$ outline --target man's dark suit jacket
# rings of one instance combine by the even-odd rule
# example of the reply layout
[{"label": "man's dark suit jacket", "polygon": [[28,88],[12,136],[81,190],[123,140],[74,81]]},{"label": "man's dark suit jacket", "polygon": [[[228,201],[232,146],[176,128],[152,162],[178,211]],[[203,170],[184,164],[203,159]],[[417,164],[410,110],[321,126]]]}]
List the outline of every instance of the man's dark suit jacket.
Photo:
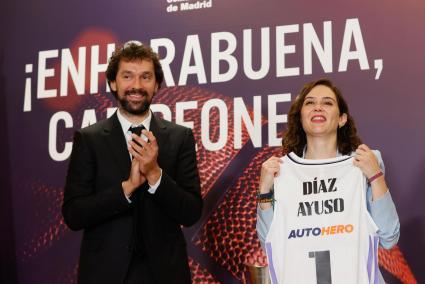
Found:
[{"label": "man's dark suit jacket", "polygon": [[[147,182],[135,191],[129,203],[123,193],[122,182],[129,178],[131,163],[126,141],[116,113],[112,117],[76,132],[66,182],[62,211],[65,222],[72,230],[84,230],[80,253],[78,277],[79,283],[123,283],[133,254],[133,220],[138,219],[136,226],[141,232],[145,250],[144,254],[148,262],[157,283],[190,283],[190,274],[185,241],[180,225],[189,226],[195,223],[200,217],[202,209],[202,202],[199,177],[197,167],[194,137],[191,130],[159,118],[153,115],[150,128],[157,140],[159,148],[158,163],[162,170],[162,178],[159,186],[154,194],[147,192],[148,186]],[[134,218],[134,208],[138,208],[138,217]]]}]

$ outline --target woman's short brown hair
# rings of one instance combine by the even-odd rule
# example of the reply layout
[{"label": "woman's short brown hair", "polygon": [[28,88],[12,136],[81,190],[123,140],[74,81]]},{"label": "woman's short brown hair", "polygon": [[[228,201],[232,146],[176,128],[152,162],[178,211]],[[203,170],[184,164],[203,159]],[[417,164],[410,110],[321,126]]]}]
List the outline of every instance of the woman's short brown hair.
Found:
[{"label": "woman's short brown hair", "polygon": [[300,93],[291,106],[288,116],[287,130],[283,134],[283,138],[282,145],[284,153],[293,152],[300,156],[302,156],[304,148],[307,142],[305,133],[301,123],[301,109],[304,103],[305,98],[315,86],[322,85],[328,87],[333,91],[336,97],[340,114],[341,116],[344,112],[347,116],[347,122],[337,130],[337,144],[338,150],[341,154],[346,155],[350,154],[353,151],[362,143],[358,135],[354,120],[350,114],[348,106],[339,89],[328,79],[319,79],[305,84]]}]

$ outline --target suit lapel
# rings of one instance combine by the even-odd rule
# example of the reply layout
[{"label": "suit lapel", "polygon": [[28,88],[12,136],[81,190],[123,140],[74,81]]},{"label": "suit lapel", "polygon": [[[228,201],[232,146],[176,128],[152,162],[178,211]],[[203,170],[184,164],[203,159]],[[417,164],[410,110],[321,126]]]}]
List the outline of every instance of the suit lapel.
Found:
[{"label": "suit lapel", "polygon": [[153,114],[152,113],[152,118],[150,128],[150,130],[156,138],[159,149],[158,158],[158,162],[161,166],[161,163],[163,156],[161,153],[167,153],[167,143],[169,140],[169,133],[167,130],[167,128],[162,121]]},{"label": "suit lapel", "polygon": [[103,133],[105,138],[105,142],[109,148],[111,153],[114,157],[123,177],[127,178],[130,171],[131,163],[129,153],[127,149],[127,143],[120,124],[116,112],[112,117],[107,120],[105,124],[103,129]]}]

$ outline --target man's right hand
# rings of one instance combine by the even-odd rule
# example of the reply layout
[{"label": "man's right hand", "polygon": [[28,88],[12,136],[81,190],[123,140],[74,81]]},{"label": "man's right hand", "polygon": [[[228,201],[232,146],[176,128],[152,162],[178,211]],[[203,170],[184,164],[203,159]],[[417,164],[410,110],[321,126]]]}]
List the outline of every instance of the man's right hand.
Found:
[{"label": "man's right hand", "polygon": [[122,186],[124,193],[127,198],[129,198],[137,188],[143,184],[146,180],[145,176],[142,175],[139,169],[139,162],[137,159],[133,159],[132,161],[130,174],[128,179],[126,181],[122,182]]}]

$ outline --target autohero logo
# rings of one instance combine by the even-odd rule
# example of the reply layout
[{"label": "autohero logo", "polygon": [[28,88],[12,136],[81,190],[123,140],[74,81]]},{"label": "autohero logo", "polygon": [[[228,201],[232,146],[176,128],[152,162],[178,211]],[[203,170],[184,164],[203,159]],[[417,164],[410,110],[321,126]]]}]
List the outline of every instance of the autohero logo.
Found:
[{"label": "autohero logo", "polygon": [[294,238],[298,238],[309,237],[316,236],[314,237],[320,236],[324,237],[326,236],[338,234],[349,234],[353,232],[354,230],[354,225],[352,224],[338,224],[340,225],[335,225],[326,227],[318,228],[320,227],[310,228],[294,229],[290,230],[289,234],[288,239]]},{"label": "autohero logo", "polygon": [[212,6],[212,1],[214,0],[166,0],[167,2],[167,6],[166,11],[169,13],[183,11],[187,11],[204,9],[213,7]]}]

